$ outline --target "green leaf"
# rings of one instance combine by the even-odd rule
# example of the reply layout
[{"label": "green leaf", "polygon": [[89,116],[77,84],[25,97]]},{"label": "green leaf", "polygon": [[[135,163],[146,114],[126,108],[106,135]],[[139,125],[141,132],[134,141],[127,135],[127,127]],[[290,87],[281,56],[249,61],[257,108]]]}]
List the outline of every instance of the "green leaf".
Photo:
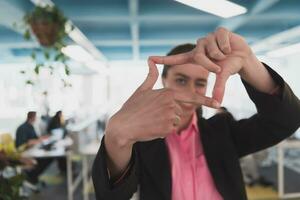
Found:
[{"label": "green leaf", "polygon": [[64,55],[62,53],[58,53],[55,57],[54,60],[57,61],[61,60],[61,59]]},{"label": "green leaf", "polygon": [[50,53],[46,50],[44,50],[44,56],[46,60],[49,60],[50,57]]},{"label": "green leaf", "polygon": [[40,69],[40,68],[42,65],[41,64],[37,64],[34,69],[35,72],[38,76]]},{"label": "green leaf", "polygon": [[70,70],[68,66],[66,64],[65,67],[65,74],[69,76],[70,74]]},{"label": "green leaf", "polygon": [[31,39],[31,35],[29,29],[26,29],[24,35],[23,36],[25,40],[30,40]]},{"label": "green leaf", "polygon": [[34,85],[34,82],[32,80],[28,80],[27,79],[26,84],[30,85]]},{"label": "green leaf", "polygon": [[1,184],[0,191],[0,199],[3,200],[23,200],[26,198],[21,197],[19,192],[24,180],[25,180],[25,176],[21,174],[18,174],[8,179],[1,176],[0,177],[0,186]]},{"label": "green leaf", "polygon": [[65,88],[68,87],[72,87],[72,84],[63,79],[60,80],[62,81]]},{"label": "green leaf", "polygon": [[13,26],[12,24],[13,28],[18,28],[17,22],[13,22]]},{"label": "green leaf", "polygon": [[21,174],[17,174],[19,175],[14,176],[9,179],[10,183],[15,186],[21,186],[23,182],[25,177]]},{"label": "green leaf", "polygon": [[31,54],[31,57],[34,61],[36,58],[36,53],[33,51]]},{"label": "green leaf", "polygon": [[72,23],[71,27],[71,31],[70,32],[74,30],[75,28],[75,27]]}]

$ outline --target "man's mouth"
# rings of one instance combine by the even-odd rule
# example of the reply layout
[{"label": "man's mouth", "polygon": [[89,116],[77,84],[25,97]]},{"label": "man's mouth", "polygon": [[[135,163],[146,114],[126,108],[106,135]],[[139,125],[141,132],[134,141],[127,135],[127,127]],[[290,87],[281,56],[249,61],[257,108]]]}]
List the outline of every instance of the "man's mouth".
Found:
[{"label": "man's mouth", "polygon": [[180,105],[182,109],[187,111],[195,109],[197,107],[196,103],[195,103],[191,101],[187,101],[177,100],[178,104]]}]

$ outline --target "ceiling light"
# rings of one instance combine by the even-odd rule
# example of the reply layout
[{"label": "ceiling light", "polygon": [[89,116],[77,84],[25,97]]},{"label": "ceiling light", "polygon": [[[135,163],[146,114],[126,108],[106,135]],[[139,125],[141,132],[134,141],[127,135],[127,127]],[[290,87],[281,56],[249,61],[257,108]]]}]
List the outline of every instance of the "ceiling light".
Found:
[{"label": "ceiling light", "polygon": [[84,62],[93,61],[94,59],[92,55],[83,48],[81,46],[77,45],[69,45],[67,46],[62,48],[61,50],[63,53],[76,61],[80,62]]},{"label": "ceiling light", "polygon": [[181,3],[212,14],[225,18],[227,18],[235,16],[246,13],[247,11],[248,10],[244,7],[232,2],[225,0],[174,0]]}]

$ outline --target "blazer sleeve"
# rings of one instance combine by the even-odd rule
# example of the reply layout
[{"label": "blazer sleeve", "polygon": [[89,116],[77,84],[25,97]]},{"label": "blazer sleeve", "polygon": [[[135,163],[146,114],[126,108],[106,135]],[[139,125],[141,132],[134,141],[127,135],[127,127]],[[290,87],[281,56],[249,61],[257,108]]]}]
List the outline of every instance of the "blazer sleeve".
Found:
[{"label": "blazer sleeve", "polygon": [[233,141],[239,156],[240,157],[256,152],[274,145],[292,135],[300,126],[300,102],[288,85],[277,73],[268,66],[264,64],[270,74],[274,80],[280,87],[279,94],[275,95],[271,95],[264,93],[258,91],[246,82],[247,81],[242,80],[245,87],[250,98],[254,103],[257,109],[257,113],[248,119],[243,119],[236,122],[232,117],[228,117]]},{"label": "blazer sleeve", "polygon": [[137,191],[138,179],[137,173],[138,171],[138,162],[135,161],[136,155],[136,150],[135,144],[133,148],[132,157],[130,163],[130,168],[127,172],[124,178],[116,184],[111,183],[110,178],[109,180],[108,170],[106,162],[106,156],[107,156],[105,147],[104,142],[105,135],[102,139],[100,148],[96,156],[92,169],[92,177],[95,190],[96,198],[98,200],[127,200],[131,198],[133,194]]}]

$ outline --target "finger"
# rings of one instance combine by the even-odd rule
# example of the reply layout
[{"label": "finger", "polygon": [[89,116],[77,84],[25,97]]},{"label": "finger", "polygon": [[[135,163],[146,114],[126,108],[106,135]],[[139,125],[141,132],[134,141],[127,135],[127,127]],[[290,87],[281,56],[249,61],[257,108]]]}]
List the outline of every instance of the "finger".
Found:
[{"label": "finger", "polygon": [[202,38],[197,40],[197,46],[193,51],[193,59],[194,63],[201,65],[208,70],[212,72],[217,73],[221,71],[221,68],[210,60],[206,55],[205,48],[206,45],[208,41],[206,39]]},{"label": "finger", "polygon": [[230,36],[230,31],[227,30],[227,29],[220,27],[222,28],[218,28],[216,32],[217,43],[219,48],[224,54],[228,54],[231,53]]},{"label": "finger", "polygon": [[184,99],[177,99],[175,100],[179,103],[185,103],[192,104],[198,106],[202,106],[202,105],[213,108],[219,108],[220,106],[219,102],[214,99],[210,97],[203,96],[197,95],[194,99],[190,100]]},{"label": "finger", "polygon": [[149,59],[153,61],[158,64],[171,65],[178,65],[185,64],[190,62],[192,58],[192,51],[190,51],[190,52],[173,55],[167,56],[151,56]]},{"label": "finger", "polygon": [[194,62],[199,65],[200,65],[205,68],[209,71],[212,72],[217,73],[221,72],[221,67],[211,61],[205,54],[201,53],[195,53],[194,58]]},{"label": "finger", "polygon": [[223,73],[216,76],[215,86],[214,84],[213,95],[212,93],[213,99],[214,99],[220,103],[222,103],[223,98],[225,90],[226,83],[229,77],[230,76],[226,74],[228,73]]},{"label": "finger", "polygon": [[175,103],[175,114],[179,116],[179,117],[182,116],[183,112],[181,107],[179,107],[181,106],[177,104],[179,103]]},{"label": "finger", "polygon": [[158,78],[159,74],[156,64],[150,59],[148,59],[149,72],[146,79],[145,80],[140,87],[139,87],[137,91],[143,91],[152,89],[156,82]]},{"label": "finger", "polygon": [[217,43],[216,38],[213,34],[210,34],[207,38],[206,51],[210,58],[217,60],[222,60],[226,58],[226,57],[223,53],[219,48]]}]

